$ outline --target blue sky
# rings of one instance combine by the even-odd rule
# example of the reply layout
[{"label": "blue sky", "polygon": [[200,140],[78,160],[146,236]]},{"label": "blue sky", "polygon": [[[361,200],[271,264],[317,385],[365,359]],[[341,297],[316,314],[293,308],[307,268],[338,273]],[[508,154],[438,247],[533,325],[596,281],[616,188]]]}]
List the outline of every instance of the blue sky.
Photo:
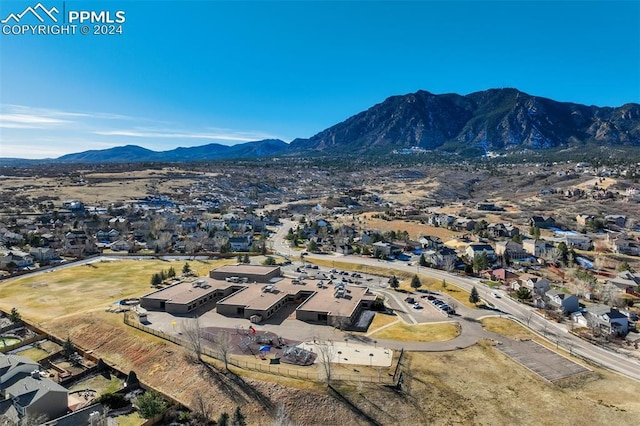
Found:
[{"label": "blue sky", "polygon": [[[436,93],[467,93],[498,87],[515,87],[533,95],[590,105],[613,106],[640,101],[640,1],[411,1],[407,2],[367,1],[127,1],[121,0],[85,1],[39,0],[46,9],[126,12],[122,35],[0,35],[0,157],[42,158],[133,143],[154,150],[218,143],[228,144],[274,137],[288,142],[297,137],[308,137],[391,96],[424,90]],[[39,1],[0,1],[0,20],[36,6]],[[21,23],[37,24],[34,17],[26,16]]]}]

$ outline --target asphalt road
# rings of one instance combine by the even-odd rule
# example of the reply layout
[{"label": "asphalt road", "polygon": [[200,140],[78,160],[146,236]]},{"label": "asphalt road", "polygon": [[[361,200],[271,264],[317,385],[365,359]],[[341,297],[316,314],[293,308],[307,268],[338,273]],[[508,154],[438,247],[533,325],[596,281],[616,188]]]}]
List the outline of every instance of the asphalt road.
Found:
[{"label": "asphalt road", "polygon": [[[545,336],[548,340],[572,354],[636,380],[640,380],[640,362],[634,359],[613,352],[604,348],[593,345],[568,332],[565,326],[545,319],[535,312],[533,308],[522,304],[508,297],[497,298],[491,295],[495,290],[481,283],[479,279],[466,277],[439,270],[417,266],[410,266],[402,261],[385,262],[384,266],[391,269],[422,274],[440,280],[444,279],[448,282],[456,285],[469,292],[475,286],[481,298],[493,304],[496,309],[518,321],[524,326],[541,335]],[[295,229],[296,223],[290,221],[282,220],[282,224],[271,237],[271,249],[279,255],[290,257],[294,255],[285,237],[290,227]],[[381,267],[380,259],[341,255],[319,255],[310,253],[304,257],[311,259],[326,259],[333,256],[338,260],[356,264]],[[397,293],[374,287],[371,290],[382,291],[399,305],[403,302],[397,297]],[[418,323],[411,313],[406,313],[401,316],[409,324]]]}]

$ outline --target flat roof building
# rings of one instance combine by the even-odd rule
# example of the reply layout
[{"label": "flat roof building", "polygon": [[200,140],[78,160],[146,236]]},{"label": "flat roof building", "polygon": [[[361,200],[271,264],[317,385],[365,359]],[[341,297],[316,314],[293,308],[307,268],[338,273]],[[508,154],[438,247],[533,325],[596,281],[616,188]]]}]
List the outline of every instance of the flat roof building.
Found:
[{"label": "flat roof building", "polygon": [[249,282],[267,283],[273,280],[273,279],[281,276],[280,266],[243,265],[227,265],[210,271],[209,278],[220,280],[229,280],[235,278],[243,278]]},{"label": "flat roof building", "polygon": [[[141,297],[141,307],[151,310],[160,310],[175,314],[185,314],[210,303],[214,303],[218,313],[222,315],[250,319],[254,316],[258,316],[263,320],[270,318],[287,305],[298,305],[295,311],[297,319],[306,321],[339,326],[346,326],[355,321],[362,310],[371,308],[376,297],[364,287],[347,286],[343,283],[328,286],[319,280],[313,285],[300,279],[280,278],[280,267],[268,267],[240,265],[224,267],[210,271],[210,278],[201,277],[192,281],[184,281]],[[252,280],[247,277],[260,278]]]},{"label": "flat roof building", "polygon": [[241,286],[225,281],[214,280],[205,277],[201,277],[191,281],[182,281],[165,288],[153,292],[142,297],[140,301],[141,307],[151,310],[159,310],[174,314],[184,314],[192,311],[209,302],[215,302],[242,288]]}]

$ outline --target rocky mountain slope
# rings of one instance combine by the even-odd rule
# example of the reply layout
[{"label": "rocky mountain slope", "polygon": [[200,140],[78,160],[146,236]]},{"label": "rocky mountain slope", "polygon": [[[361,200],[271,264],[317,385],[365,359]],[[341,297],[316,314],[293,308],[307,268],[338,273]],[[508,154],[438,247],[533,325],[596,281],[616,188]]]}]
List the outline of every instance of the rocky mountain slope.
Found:
[{"label": "rocky mountain slope", "polygon": [[461,152],[472,149],[481,154],[490,151],[555,148],[584,143],[591,143],[611,145],[640,145],[640,104],[627,104],[618,108],[587,106],[571,103],[565,103],[530,95],[514,89],[493,89],[466,95],[449,94],[437,95],[424,91],[390,98],[323,131],[308,139],[296,139],[290,144],[293,152],[313,151],[328,152],[333,151],[372,152],[413,147],[418,147],[429,150],[439,149]]}]

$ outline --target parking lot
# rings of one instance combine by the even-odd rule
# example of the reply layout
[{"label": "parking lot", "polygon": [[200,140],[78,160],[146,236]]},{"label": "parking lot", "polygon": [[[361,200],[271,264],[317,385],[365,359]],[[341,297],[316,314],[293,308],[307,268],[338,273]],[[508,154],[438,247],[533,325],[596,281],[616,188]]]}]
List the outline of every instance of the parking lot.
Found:
[{"label": "parking lot", "polygon": [[537,343],[532,341],[510,341],[496,346],[499,350],[517,362],[540,376],[546,380],[552,382],[579,374],[586,373],[592,371],[585,367],[557,354]]}]

